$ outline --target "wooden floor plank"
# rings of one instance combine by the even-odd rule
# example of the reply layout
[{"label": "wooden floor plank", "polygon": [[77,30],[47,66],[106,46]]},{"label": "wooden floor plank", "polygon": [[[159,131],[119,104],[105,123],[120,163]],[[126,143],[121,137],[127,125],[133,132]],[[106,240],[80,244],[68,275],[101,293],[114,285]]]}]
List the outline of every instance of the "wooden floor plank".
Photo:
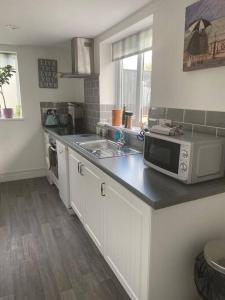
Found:
[{"label": "wooden floor plank", "polygon": [[49,184],[46,178],[37,178],[4,183],[0,183],[0,300],[128,300],[129,298],[119,282],[88,235],[77,217],[69,214],[59,197],[57,189]]},{"label": "wooden floor plank", "polygon": [[10,295],[8,296],[0,297],[0,300],[15,300],[15,299],[14,295]]},{"label": "wooden floor plank", "polygon": [[65,291],[61,293],[61,300],[78,300],[75,295],[74,291],[71,289],[72,290]]}]

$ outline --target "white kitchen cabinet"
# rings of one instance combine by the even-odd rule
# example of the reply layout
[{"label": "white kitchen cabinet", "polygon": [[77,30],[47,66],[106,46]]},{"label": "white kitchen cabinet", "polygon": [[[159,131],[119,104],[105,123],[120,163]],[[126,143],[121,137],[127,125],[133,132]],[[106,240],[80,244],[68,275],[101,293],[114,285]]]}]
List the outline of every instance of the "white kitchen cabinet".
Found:
[{"label": "white kitchen cabinet", "polygon": [[105,252],[104,254],[105,258],[132,299],[137,299],[148,300],[149,271],[149,260],[150,238],[150,227],[151,211],[150,207],[143,202],[111,178],[107,180],[106,189],[104,225],[105,237]]},{"label": "white kitchen cabinet", "polygon": [[57,150],[58,166],[58,185],[60,197],[67,208],[69,208],[71,207],[69,194],[69,179],[68,160],[68,147],[63,144],[57,140],[56,143]]},{"label": "white kitchen cabinet", "polygon": [[82,222],[85,228],[128,293],[131,299],[147,300],[149,292],[149,259],[151,208],[111,178],[73,150],[69,150],[70,186],[70,192],[71,204],[74,210]]},{"label": "white kitchen cabinet", "polygon": [[85,188],[84,181],[80,173],[80,165],[81,163],[74,150],[69,149],[69,175],[70,195],[70,200],[71,206],[81,221],[83,222],[85,205],[84,204],[84,197],[85,199],[84,192]]},{"label": "white kitchen cabinet", "polygon": [[70,184],[71,196],[70,196],[72,208],[81,220],[85,228],[86,229],[98,248],[103,252],[103,202],[101,194],[102,180],[97,169],[91,164],[73,150],[69,150],[70,163],[69,167],[70,169]]},{"label": "white kitchen cabinet", "polygon": [[102,253],[103,251],[103,216],[104,208],[103,197],[101,194],[101,190],[104,184],[101,177],[97,173],[94,166],[90,166],[87,162],[83,169],[83,175],[84,173],[83,179],[85,182],[85,217],[84,224],[86,229],[95,243]]}]

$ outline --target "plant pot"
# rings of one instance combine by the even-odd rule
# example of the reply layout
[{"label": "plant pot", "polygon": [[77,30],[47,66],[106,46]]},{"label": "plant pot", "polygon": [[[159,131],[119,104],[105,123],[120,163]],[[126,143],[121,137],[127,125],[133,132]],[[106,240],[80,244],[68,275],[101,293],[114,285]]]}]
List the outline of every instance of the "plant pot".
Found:
[{"label": "plant pot", "polygon": [[12,118],[13,116],[13,109],[11,108],[4,108],[3,110],[3,114],[5,118]]}]

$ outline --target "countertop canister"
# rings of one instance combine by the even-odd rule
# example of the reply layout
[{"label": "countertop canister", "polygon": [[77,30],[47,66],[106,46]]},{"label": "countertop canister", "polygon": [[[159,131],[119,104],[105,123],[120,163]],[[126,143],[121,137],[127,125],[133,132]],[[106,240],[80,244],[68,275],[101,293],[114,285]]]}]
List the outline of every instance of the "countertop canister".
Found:
[{"label": "countertop canister", "polygon": [[113,109],[112,112],[112,126],[121,126],[122,124],[122,110],[120,109]]}]

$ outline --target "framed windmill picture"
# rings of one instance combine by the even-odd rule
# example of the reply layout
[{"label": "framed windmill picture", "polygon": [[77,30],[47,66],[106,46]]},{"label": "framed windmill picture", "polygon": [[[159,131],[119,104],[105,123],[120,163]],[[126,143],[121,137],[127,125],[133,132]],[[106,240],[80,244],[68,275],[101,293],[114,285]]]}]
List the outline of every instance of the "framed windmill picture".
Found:
[{"label": "framed windmill picture", "polygon": [[225,66],[225,0],[201,0],[191,5],[186,9],[185,32],[184,47],[183,70],[186,71],[190,71],[221,66]]}]

